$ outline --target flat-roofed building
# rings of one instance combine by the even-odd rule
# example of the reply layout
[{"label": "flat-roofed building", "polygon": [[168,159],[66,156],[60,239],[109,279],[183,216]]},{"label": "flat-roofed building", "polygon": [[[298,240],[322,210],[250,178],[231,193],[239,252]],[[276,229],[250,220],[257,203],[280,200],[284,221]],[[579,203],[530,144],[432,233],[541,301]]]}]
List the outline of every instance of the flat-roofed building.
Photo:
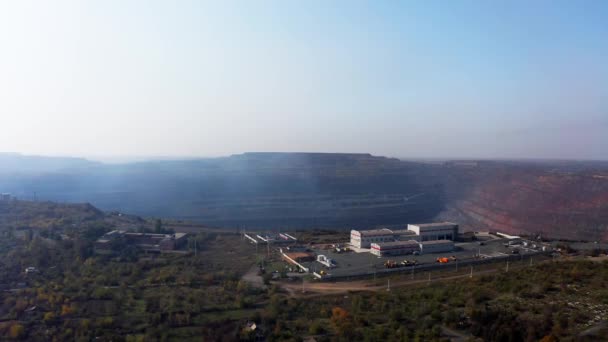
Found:
[{"label": "flat-roofed building", "polygon": [[390,242],[395,240],[395,235],[392,230],[385,228],[380,229],[368,230],[351,230],[351,235],[350,244],[355,247],[360,248],[370,248],[372,243],[383,242]]},{"label": "flat-roofed building", "polygon": [[117,243],[123,243],[127,245],[133,245],[139,249],[152,252],[171,251],[176,250],[184,246],[187,242],[187,233],[164,234],[146,233],[131,232],[119,230],[115,230],[105,234],[95,242],[95,247],[96,251],[111,251]]},{"label": "flat-roofed building", "polygon": [[393,230],[393,234],[395,239],[398,240],[406,240],[404,241],[411,240],[418,240],[419,236],[414,231],[410,230],[403,229],[401,230]]},{"label": "flat-roofed building", "polygon": [[420,243],[420,247],[421,253],[433,253],[450,252],[454,250],[454,242],[450,240],[435,240],[431,241],[424,241]]},{"label": "flat-roofed building", "polygon": [[420,250],[420,245],[418,241],[412,240],[406,241],[399,241],[385,242],[371,243],[371,253],[378,256],[398,255],[411,254],[415,252]]},{"label": "flat-roofed building", "polygon": [[420,236],[420,241],[449,240],[454,241],[458,236],[458,225],[454,223],[448,222],[440,222],[436,223],[414,224],[408,224],[408,230],[415,232],[415,234]]}]

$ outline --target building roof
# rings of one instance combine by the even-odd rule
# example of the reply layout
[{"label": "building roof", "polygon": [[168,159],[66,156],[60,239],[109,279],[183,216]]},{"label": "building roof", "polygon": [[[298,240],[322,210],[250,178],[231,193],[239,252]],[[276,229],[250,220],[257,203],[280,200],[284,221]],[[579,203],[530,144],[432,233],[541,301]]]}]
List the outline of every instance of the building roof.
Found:
[{"label": "building roof", "polygon": [[393,233],[395,235],[416,235],[416,232],[415,232],[411,230],[407,230],[403,229],[405,230],[394,230]]},{"label": "building roof", "polygon": [[314,257],[311,253],[301,252],[292,252],[283,254],[294,260],[296,260],[300,258],[314,258]]},{"label": "building roof", "polygon": [[405,240],[407,241],[402,241],[382,242],[372,243],[372,245],[376,245],[381,248],[390,247],[406,246],[410,246],[414,245],[418,246],[419,244],[417,241],[413,240]]},{"label": "building roof", "polygon": [[115,230],[105,234],[96,241],[99,243],[105,243],[111,240],[120,236],[135,239],[145,239],[143,238],[160,240],[171,239],[181,239],[187,236],[189,234],[185,233],[166,234],[148,233],[149,232],[144,233],[128,231],[119,230]]},{"label": "building roof", "polygon": [[450,240],[434,240],[432,241],[425,241],[421,243],[424,245],[428,245],[445,244],[453,244],[454,242]]},{"label": "building roof", "polygon": [[385,228],[381,228],[383,229],[366,230],[360,231],[354,230],[358,232],[359,232],[362,237],[365,236],[375,236],[390,235],[394,235],[393,231],[389,229]]},{"label": "building roof", "polygon": [[425,223],[419,224],[411,224],[412,226],[425,227],[437,227],[437,226],[458,225],[455,223],[446,221],[446,222]]},{"label": "building roof", "polygon": [[161,238],[170,237],[171,234],[152,233],[144,232],[146,233],[136,232],[125,232],[124,234],[125,236],[136,237],[140,237],[157,238]]}]

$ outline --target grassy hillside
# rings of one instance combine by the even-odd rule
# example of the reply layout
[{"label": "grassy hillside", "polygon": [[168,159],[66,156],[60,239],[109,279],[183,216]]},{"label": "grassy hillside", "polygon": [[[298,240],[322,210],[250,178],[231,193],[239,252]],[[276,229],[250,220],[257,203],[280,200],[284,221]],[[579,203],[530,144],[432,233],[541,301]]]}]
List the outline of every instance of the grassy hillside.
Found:
[{"label": "grassy hillside", "polygon": [[106,213],[87,203],[81,204],[63,204],[45,201],[0,201],[0,229],[18,229],[31,228],[41,230],[60,230],[77,229],[94,224],[119,227],[137,227],[143,225],[150,225],[146,221],[136,216],[116,213]]}]

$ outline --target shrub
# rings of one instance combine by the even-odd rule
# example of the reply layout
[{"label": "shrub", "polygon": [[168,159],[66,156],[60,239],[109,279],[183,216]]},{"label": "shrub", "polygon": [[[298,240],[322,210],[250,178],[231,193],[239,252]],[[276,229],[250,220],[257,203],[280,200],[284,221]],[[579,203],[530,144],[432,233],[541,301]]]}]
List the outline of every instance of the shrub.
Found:
[{"label": "shrub", "polygon": [[23,338],[25,334],[25,330],[23,325],[17,323],[12,325],[11,324],[9,331],[9,337],[13,339],[19,339]]}]

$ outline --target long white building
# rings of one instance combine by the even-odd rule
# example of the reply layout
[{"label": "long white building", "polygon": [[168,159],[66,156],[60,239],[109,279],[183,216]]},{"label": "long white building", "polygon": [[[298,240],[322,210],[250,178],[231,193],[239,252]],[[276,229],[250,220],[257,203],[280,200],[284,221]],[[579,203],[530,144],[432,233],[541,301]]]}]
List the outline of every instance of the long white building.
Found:
[{"label": "long white building", "polygon": [[425,241],[420,243],[420,247],[421,253],[427,254],[429,253],[433,253],[450,252],[454,250],[454,242],[450,240],[435,240],[431,241]]},{"label": "long white building", "polygon": [[449,240],[455,241],[458,235],[458,225],[454,223],[448,222],[440,222],[438,223],[414,224],[408,224],[408,229],[414,232],[420,236],[420,241]]},{"label": "long white building", "polygon": [[395,235],[393,231],[384,227],[383,229],[365,230],[361,231],[357,230],[351,230],[351,235],[350,244],[355,247],[360,248],[370,248],[372,243],[385,242],[390,242],[395,241]]},{"label": "long white building", "polygon": [[412,240],[407,241],[380,242],[371,244],[371,253],[378,256],[396,255],[411,254],[415,252],[420,251],[420,245],[418,241]]}]

